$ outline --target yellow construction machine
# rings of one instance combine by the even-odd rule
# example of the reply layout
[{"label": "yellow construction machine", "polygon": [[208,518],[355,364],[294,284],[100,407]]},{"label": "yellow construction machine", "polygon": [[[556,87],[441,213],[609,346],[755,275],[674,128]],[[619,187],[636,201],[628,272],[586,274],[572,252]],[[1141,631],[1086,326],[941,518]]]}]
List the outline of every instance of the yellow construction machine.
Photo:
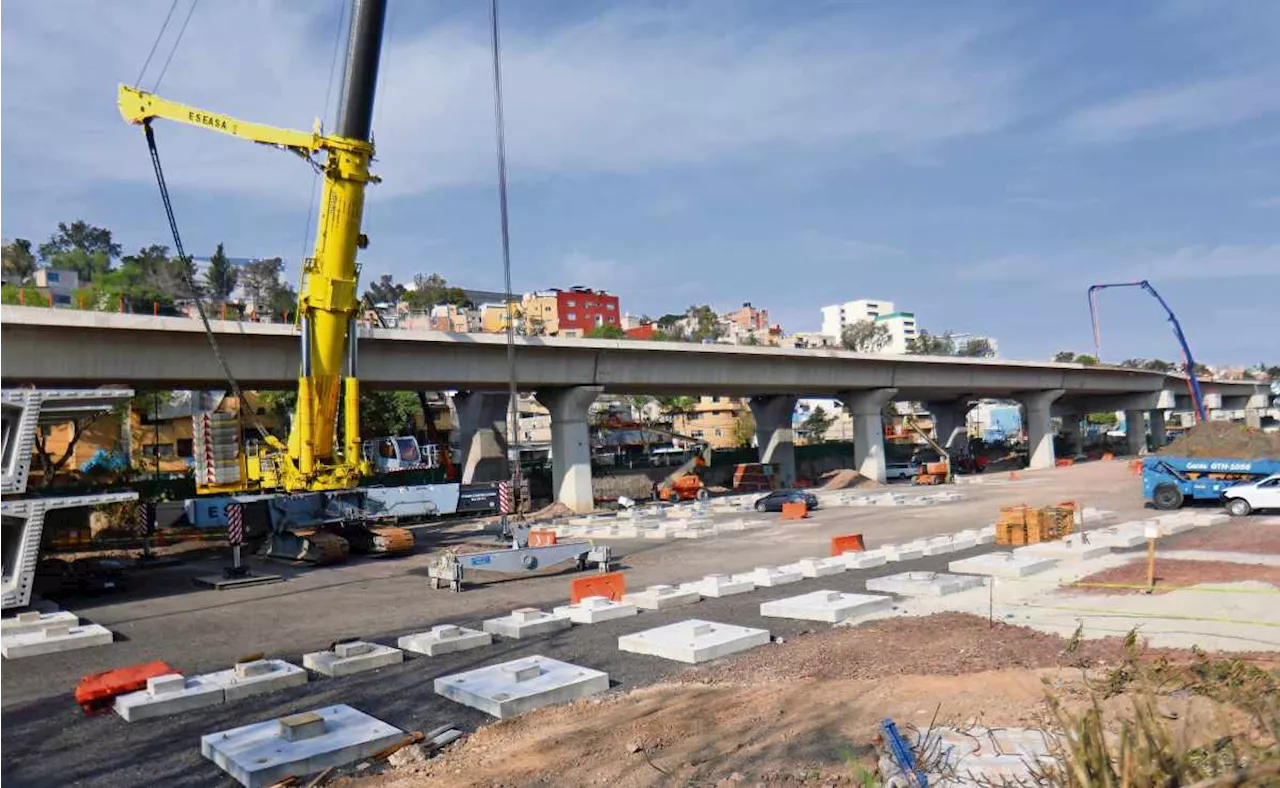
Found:
[{"label": "yellow construction machine", "polygon": [[919,435],[939,456],[938,462],[920,463],[917,473],[913,480],[913,484],[920,485],[935,485],[951,483],[953,479],[950,455],[942,445],[928,435],[916,422],[912,414],[906,414],[903,418],[903,426]]},{"label": "yellow construction machine", "polygon": [[[302,262],[297,311],[301,343],[296,406],[287,442],[260,429],[262,445],[240,448],[240,430],[222,429],[236,447],[221,467],[196,476],[200,494],[273,493],[320,493],[353,489],[370,466],[361,456],[356,324],[359,308],[357,250],[367,247],[367,238],[360,232],[366,185],[380,180],[368,170],[374,154],[371,132],[373,104],[386,10],[386,0],[356,0],[352,6],[346,72],[335,134],[324,134],[318,119],[310,132],[267,126],[171,101],[137,88],[121,85],[118,94],[119,110],[126,121],[144,128],[179,256],[185,258],[159,160],[152,123],[156,119],[170,120],[296,153],[324,176],[313,255]],[[371,551],[403,550],[407,530],[363,526],[363,535]],[[335,534],[299,529],[291,533],[314,542],[324,539],[329,544],[317,546],[327,559],[333,557]],[[235,393],[240,391],[224,362],[223,368]],[[336,445],[341,401],[342,446]],[[216,337],[208,331],[216,353]]]}]

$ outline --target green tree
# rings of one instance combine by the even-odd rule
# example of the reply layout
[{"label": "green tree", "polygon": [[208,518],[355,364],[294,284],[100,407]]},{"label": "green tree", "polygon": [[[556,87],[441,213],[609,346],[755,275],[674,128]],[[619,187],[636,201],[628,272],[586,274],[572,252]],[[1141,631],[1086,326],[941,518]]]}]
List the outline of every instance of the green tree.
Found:
[{"label": "green tree", "polygon": [[1090,424],[1111,426],[1118,423],[1118,418],[1114,412],[1100,412],[1098,413],[1091,413],[1086,415],[1086,421]]},{"label": "green tree", "polygon": [[280,257],[252,261],[241,267],[239,275],[239,283],[245,294],[245,299],[259,313],[278,315],[285,313],[295,313],[297,309],[297,296],[291,285],[283,280],[284,263]]},{"label": "green tree", "polygon": [[664,413],[669,416],[674,417],[675,415],[689,413],[697,401],[693,396],[677,395],[673,396],[659,396],[657,399]]},{"label": "green tree", "polygon": [[859,320],[842,328],[841,342],[844,349],[856,352],[869,353],[878,352],[890,343],[891,337],[886,325],[869,320]]},{"label": "green tree", "polygon": [[1080,354],[1075,356],[1074,362],[1086,366],[1093,366],[1099,364],[1099,360],[1096,356],[1089,354]]},{"label": "green tree", "polygon": [[403,391],[367,391],[360,394],[360,429],[363,438],[402,435],[413,435],[413,416],[421,411],[419,400],[415,392]]},{"label": "green tree", "polygon": [[603,324],[593,328],[585,335],[587,338],[600,339],[626,339],[626,332],[622,328],[614,324]]},{"label": "green tree", "polygon": [[1173,371],[1177,367],[1174,363],[1160,359],[1152,359],[1144,363],[1142,368],[1151,371],[1166,373]]},{"label": "green tree", "polygon": [[808,434],[811,441],[816,443],[825,440],[825,434],[836,421],[836,417],[826,412],[821,405],[815,407],[800,425],[800,429]]},{"label": "green tree", "polygon": [[734,420],[731,435],[735,445],[742,448],[750,447],[755,436],[757,424],[752,413],[748,407],[742,411]]},{"label": "green tree", "polygon": [[1118,366],[1133,369],[1144,369],[1146,364],[1148,363],[1146,359],[1138,358],[1129,358],[1120,362]]},{"label": "green tree", "polygon": [[743,341],[743,344],[747,346],[759,346],[760,342],[755,333],[751,331],[746,337]]},{"label": "green tree", "polygon": [[392,274],[382,274],[377,281],[371,282],[364,295],[364,300],[371,304],[389,303],[394,304],[398,303],[407,291],[405,287],[395,282]]},{"label": "green tree", "polygon": [[0,303],[7,305],[50,306],[49,297],[33,286],[29,285],[20,286],[5,284],[0,289]]},{"label": "green tree", "polygon": [[907,353],[914,355],[939,356],[954,356],[956,351],[955,344],[950,331],[939,335],[934,335],[925,330],[921,330],[916,338],[907,343]]},{"label": "green tree", "polygon": [[707,305],[691,306],[686,313],[691,320],[693,327],[690,333],[690,340],[694,342],[700,342],[719,339],[724,333],[724,328],[720,325],[718,315]]},{"label": "green tree", "polygon": [[995,350],[988,339],[982,338],[976,338],[967,340],[955,349],[955,355],[962,357],[979,358],[990,358],[996,355]]},{"label": "green tree", "polygon": [[1076,356],[1075,352],[1070,351],[1058,351],[1053,358],[1053,362],[1058,363],[1074,363]]},{"label": "green tree", "polygon": [[208,267],[205,273],[205,285],[209,293],[215,301],[223,302],[227,300],[235,290],[238,281],[239,271],[231,262],[224,252],[224,243],[219,243],[209,261]]},{"label": "green tree", "polygon": [[6,279],[16,280],[14,284],[23,284],[30,280],[34,274],[37,267],[37,260],[29,240],[19,238],[2,246],[3,273]]},{"label": "green tree", "polygon": [[60,222],[56,233],[52,234],[47,242],[38,247],[39,256],[48,267],[75,271],[82,282],[90,282],[110,271],[114,260],[120,256],[121,246],[113,241],[111,231],[78,220],[69,224]]},{"label": "green tree", "polygon": [[415,289],[411,292],[407,292],[404,298],[410,309],[417,311],[429,311],[434,305],[445,304],[460,306],[465,306],[470,304],[465,292],[460,288],[449,286],[445,278],[437,273],[426,275],[420,273],[414,276]]}]

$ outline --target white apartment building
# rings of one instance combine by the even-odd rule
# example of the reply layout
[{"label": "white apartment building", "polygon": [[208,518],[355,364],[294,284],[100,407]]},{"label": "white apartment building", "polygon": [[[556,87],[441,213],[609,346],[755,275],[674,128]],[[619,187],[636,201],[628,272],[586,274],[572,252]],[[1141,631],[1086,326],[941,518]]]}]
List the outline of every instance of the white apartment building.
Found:
[{"label": "white apartment building", "polygon": [[846,326],[862,321],[869,321],[886,326],[889,333],[889,343],[878,352],[889,354],[905,354],[909,343],[917,337],[916,319],[914,313],[897,311],[893,302],[868,298],[822,307],[822,333],[833,338],[838,342]]}]

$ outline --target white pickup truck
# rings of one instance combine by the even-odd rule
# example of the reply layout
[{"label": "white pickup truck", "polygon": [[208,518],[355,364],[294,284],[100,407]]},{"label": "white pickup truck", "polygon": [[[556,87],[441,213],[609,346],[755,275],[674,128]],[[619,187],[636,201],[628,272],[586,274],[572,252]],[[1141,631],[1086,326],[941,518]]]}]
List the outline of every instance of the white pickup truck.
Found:
[{"label": "white pickup truck", "polygon": [[1246,516],[1258,509],[1273,509],[1280,510],[1280,474],[1274,474],[1256,482],[1237,484],[1223,490],[1222,497],[1228,513],[1233,516]]}]

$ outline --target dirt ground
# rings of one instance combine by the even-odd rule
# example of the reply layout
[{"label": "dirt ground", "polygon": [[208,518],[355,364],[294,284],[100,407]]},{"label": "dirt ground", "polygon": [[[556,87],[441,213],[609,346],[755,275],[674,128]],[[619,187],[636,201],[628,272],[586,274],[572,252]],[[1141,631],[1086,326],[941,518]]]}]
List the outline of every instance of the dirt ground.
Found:
[{"label": "dirt ground", "polygon": [[[1051,722],[1045,692],[1052,692],[1069,706],[1081,706],[1087,697],[1084,667],[1100,669],[1120,663],[1124,648],[1118,639],[1070,644],[1061,638],[957,613],[922,618],[875,622],[855,628],[837,628],[760,648],[720,664],[690,669],[664,683],[523,715],[516,719],[485,726],[435,760],[420,759],[371,777],[337,782],[350,788],[405,788],[423,786],[613,785],[622,788],[657,785],[857,785],[862,768],[874,768],[873,743],[880,720],[890,716],[903,728],[938,725],[1047,728]],[[1221,710],[1202,698],[1171,698],[1163,707],[1188,737],[1222,715]],[[1151,651],[1149,657],[1187,658],[1187,653]]]},{"label": "dirt ground", "polygon": [[1211,528],[1202,528],[1177,536],[1175,544],[1178,550],[1200,549],[1205,550],[1244,552],[1273,555],[1280,554],[1280,529],[1277,525],[1242,520]]},{"label": "dirt ground", "polygon": [[[1221,584],[1248,581],[1257,581],[1280,586],[1280,567],[1245,564],[1230,562],[1169,559],[1158,559],[1156,566],[1156,584],[1154,593],[1165,593],[1179,588],[1203,584]],[[1116,594],[1145,593],[1145,588],[1090,587],[1090,584],[1131,584],[1144,586],[1148,581],[1147,561],[1143,558],[1081,578],[1073,587],[1088,593]]]}]

